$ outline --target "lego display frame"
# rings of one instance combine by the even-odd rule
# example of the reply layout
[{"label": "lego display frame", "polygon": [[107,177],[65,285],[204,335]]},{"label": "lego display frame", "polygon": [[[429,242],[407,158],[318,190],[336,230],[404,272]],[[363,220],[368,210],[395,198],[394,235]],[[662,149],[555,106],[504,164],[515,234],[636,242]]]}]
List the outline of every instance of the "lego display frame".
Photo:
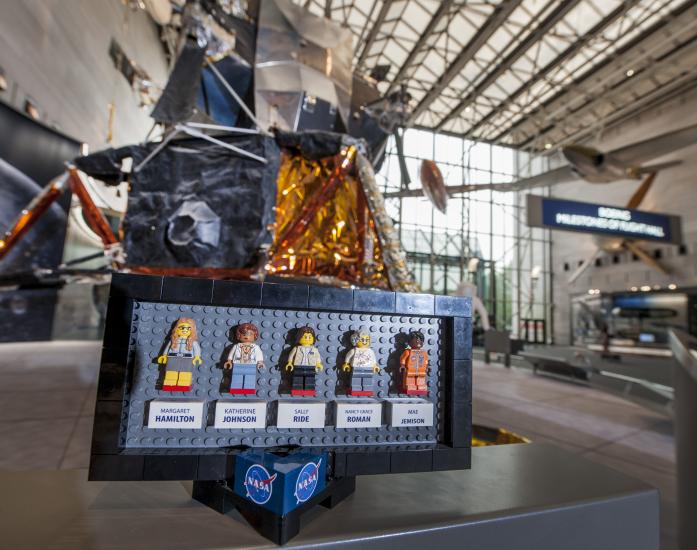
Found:
[{"label": "lego display frame", "polygon": [[[135,303],[141,301],[153,303],[204,305],[315,312],[359,313],[437,318],[444,330],[439,340],[443,381],[441,386],[442,424],[438,430],[437,441],[407,443],[403,444],[311,447],[328,454],[327,473],[330,478],[352,477],[358,475],[461,469],[469,468],[471,457],[471,304],[468,298],[359,289],[329,287],[291,282],[245,282],[127,274],[114,274],[110,290],[95,412],[89,476],[93,480],[179,480],[212,481],[233,478],[235,456],[248,446],[175,448],[167,447],[126,447],[121,436],[124,418],[124,400],[133,381],[134,367],[129,357],[130,334]],[[264,449],[271,452],[305,447],[290,444],[282,449],[277,446]]]}]

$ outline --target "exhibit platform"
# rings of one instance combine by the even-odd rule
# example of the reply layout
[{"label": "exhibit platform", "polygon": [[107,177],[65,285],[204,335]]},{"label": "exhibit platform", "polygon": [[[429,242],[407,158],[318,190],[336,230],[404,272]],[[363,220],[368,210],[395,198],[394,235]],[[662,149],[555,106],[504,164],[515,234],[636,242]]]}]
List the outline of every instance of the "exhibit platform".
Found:
[{"label": "exhibit platform", "polygon": [[597,389],[620,395],[637,403],[669,415],[672,407],[673,391],[671,377],[672,359],[664,357],[646,357],[633,354],[611,354],[604,357],[600,352],[579,347],[567,346],[531,346],[519,353],[519,357],[531,365],[534,373],[585,384]]},{"label": "exhibit platform", "polygon": [[[336,547],[349,548],[457,548],[537,550],[605,550],[655,550],[659,548],[659,492],[644,483],[549,444],[532,444],[474,448],[472,470],[358,477],[355,493],[331,511],[318,507],[306,516],[302,532],[287,545],[296,548]],[[191,498],[191,482],[87,482],[86,470],[2,472],[3,501],[0,528],[6,548],[98,549],[103,548],[268,548],[274,546],[248,526],[237,513],[221,515]]]}]

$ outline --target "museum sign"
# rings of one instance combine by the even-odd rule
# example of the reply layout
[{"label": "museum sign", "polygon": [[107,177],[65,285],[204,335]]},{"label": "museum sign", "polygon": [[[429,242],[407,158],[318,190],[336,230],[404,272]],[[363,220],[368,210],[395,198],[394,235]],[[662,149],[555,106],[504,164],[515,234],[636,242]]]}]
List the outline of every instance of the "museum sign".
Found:
[{"label": "museum sign", "polygon": [[643,240],[650,240],[678,244],[682,243],[681,218],[676,216],[598,204],[544,197],[536,195],[527,195],[527,225],[533,227],[543,227],[588,233],[594,233]]}]

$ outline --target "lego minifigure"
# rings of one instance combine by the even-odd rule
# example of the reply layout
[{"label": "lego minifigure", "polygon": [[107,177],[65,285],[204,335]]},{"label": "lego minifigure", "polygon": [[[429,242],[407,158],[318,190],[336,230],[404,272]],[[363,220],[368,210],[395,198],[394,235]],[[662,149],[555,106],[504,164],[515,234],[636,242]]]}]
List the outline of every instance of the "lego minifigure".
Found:
[{"label": "lego minifigure", "polygon": [[224,364],[224,369],[232,369],[232,375],[229,393],[238,395],[243,394],[256,394],[257,369],[264,368],[262,349],[254,342],[258,339],[259,333],[258,329],[253,323],[242,323],[235,329],[235,336],[238,342],[233,345]]},{"label": "lego minifigure", "polygon": [[403,382],[402,391],[408,395],[427,395],[428,391],[426,384],[426,373],[428,365],[428,359],[427,352],[422,349],[425,339],[424,334],[419,331],[413,331],[409,333],[408,347],[402,354],[400,358],[400,370],[403,374]]},{"label": "lego minifigure", "polygon": [[193,366],[201,365],[201,348],[198,342],[195,320],[189,318],[178,318],[171,333],[170,339],[162,354],[158,357],[157,362],[166,366],[165,376],[162,386],[162,391],[190,391],[192,384],[192,376]]},{"label": "lego minifigure", "polygon": [[298,396],[315,396],[315,373],[322,370],[323,368],[318,349],[314,345],[316,338],[314,330],[308,326],[299,328],[297,343],[290,352],[285,369],[292,373],[291,395]]},{"label": "lego minifigure", "polygon": [[354,347],[347,353],[343,367],[343,371],[352,371],[351,378],[351,387],[348,392],[351,396],[373,396],[373,390],[374,374],[380,372],[380,368],[377,362],[375,354],[370,347],[371,342],[371,338],[367,329],[361,327],[357,330],[352,332],[350,336],[351,343]]}]

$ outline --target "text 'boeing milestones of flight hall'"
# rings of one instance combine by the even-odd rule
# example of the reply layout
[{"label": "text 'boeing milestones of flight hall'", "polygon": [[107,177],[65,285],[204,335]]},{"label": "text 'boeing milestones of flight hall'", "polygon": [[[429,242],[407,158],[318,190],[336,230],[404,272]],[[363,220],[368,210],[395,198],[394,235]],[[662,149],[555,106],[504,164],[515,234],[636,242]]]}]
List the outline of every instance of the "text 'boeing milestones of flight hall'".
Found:
[{"label": "text 'boeing milestones of flight hall'", "polygon": [[545,227],[564,230],[593,233],[678,244],[682,243],[681,219],[677,216],[604,205],[545,197],[534,195],[527,195],[527,207],[528,226]]}]

